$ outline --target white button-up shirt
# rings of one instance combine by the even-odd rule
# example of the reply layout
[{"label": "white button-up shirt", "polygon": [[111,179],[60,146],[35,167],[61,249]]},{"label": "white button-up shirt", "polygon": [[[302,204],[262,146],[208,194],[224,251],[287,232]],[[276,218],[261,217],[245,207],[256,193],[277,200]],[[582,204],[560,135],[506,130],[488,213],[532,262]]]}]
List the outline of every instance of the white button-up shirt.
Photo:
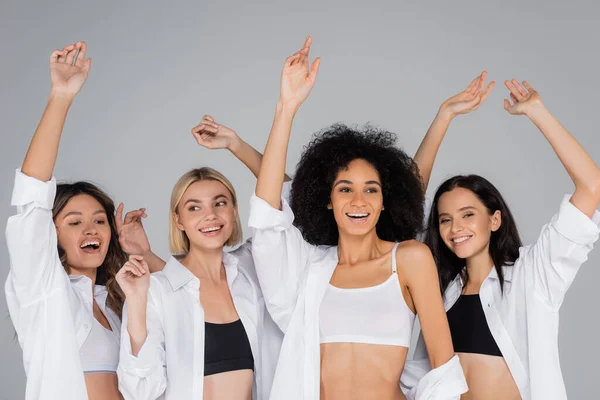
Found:
[{"label": "white button-up shirt", "polygon": [[[337,246],[315,246],[306,242],[297,228],[293,226],[293,214],[287,202],[282,198],[282,210],[277,210],[258,197],[253,195],[251,201],[249,226],[253,229],[252,251],[258,276],[269,312],[274,320],[285,333],[270,398],[274,400],[315,400],[320,398],[320,361],[319,316],[320,305],[332,275],[339,261]],[[412,393],[418,392],[414,399],[451,399],[456,398],[467,389],[462,371],[456,356],[447,363],[429,373]]]},{"label": "white button-up shirt", "polygon": [[[586,261],[593,244],[599,237],[600,214],[597,210],[591,220],[571,203],[567,194],[563,200],[558,211],[549,224],[545,225],[535,243],[521,248],[519,256],[514,265],[503,267],[505,282],[502,294],[496,268],[492,269],[480,287],[480,297],[488,325],[524,400],[566,399],[567,396],[560,368],[558,346],[559,310],[565,294],[582,263]],[[445,291],[444,301],[446,310],[450,309],[462,294],[463,282],[458,275]],[[421,334],[413,359],[426,361],[427,354],[423,338]]]},{"label": "white button-up shirt", "polygon": [[[119,388],[126,399],[139,400],[160,398],[168,400],[198,400],[203,398],[205,333],[204,312],[200,302],[201,281],[176,259],[171,257],[162,271],[152,274],[147,307],[147,338],[137,356],[132,355],[125,307],[123,321],[120,363],[118,368]],[[227,281],[235,307],[247,334],[254,359],[255,377],[253,388],[253,399],[267,399],[282,338],[282,334],[267,313],[254,270],[254,266],[250,250],[250,242],[246,243],[231,253],[223,252],[223,262],[226,271]]]},{"label": "white button-up shirt", "polygon": [[10,316],[14,324],[23,353],[24,366],[27,377],[26,400],[54,399],[77,400],[87,399],[87,392],[79,354],[79,349],[88,336],[93,324],[93,301],[94,297],[106,317],[116,337],[120,337],[120,319],[106,304],[107,292],[103,286],[96,286],[93,294],[91,279],[80,275],[67,276],[58,254],[56,229],[52,217],[52,208],[56,190],[56,182],[54,178],[46,183],[23,174],[17,169],[11,205],[17,206],[17,214],[9,218],[6,229],[6,236],[10,259],[10,270],[5,286],[5,290]]}]

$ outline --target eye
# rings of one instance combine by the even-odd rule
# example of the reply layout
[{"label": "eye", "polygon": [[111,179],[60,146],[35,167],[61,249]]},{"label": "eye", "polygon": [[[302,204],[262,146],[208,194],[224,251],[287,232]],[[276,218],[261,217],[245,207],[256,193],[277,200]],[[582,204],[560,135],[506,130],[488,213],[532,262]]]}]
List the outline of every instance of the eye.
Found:
[{"label": "eye", "polygon": [[104,220],[98,220],[94,222],[98,224],[102,225],[107,223],[106,222],[105,220]]},{"label": "eye", "polygon": [[226,206],[227,204],[227,202],[225,201],[220,201],[216,203],[215,206],[219,207]]},{"label": "eye", "polygon": [[351,191],[352,190],[348,187],[343,187],[339,189],[339,192],[344,193],[350,193]]},{"label": "eye", "polygon": [[188,211],[196,211],[200,210],[200,207],[196,206],[190,206],[189,208],[188,206]]},{"label": "eye", "polygon": [[367,188],[365,191],[365,192],[370,193],[377,193],[380,191],[376,188],[375,187],[371,188]]},{"label": "eye", "polygon": [[474,214],[470,212],[466,213],[463,217],[464,218],[473,216]]},{"label": "eye", "polygon": [[445,218],[441,219],[439,223],[442,224],[444,224],[450,221],[450,219],[448,218]]},{"label": "eye", "polygon": [[77,226],[81,224],[81,221],[71,221],[73,222],[69,222],[68,225],[73,226]]}]

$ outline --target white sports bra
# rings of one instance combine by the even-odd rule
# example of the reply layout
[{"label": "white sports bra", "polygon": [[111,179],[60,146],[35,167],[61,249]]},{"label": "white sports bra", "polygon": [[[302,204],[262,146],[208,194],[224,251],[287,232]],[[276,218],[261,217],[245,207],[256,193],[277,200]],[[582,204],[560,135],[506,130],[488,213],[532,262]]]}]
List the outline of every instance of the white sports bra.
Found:
[{"label": "white sports bra", "polygon": [[410,345],[415,315],[407,305],[403,297],[396,269],[396,251],[399,243],[396,243],[392,251],[392,274],[385,282],[371,287],[346,289],[336,287],[330,284],[321,304],[320,311],[320,343],[334,343],[347,342],[373,344],[390,345],[409,347]]},{"label": "white sports bra", "polygon": [[80,355],[82,367],[84,373],[116,373],[119,360],[119,343],[115,332],[107,329],[103,326],[93,317],[92,328],[87,338],[80,349]]}]

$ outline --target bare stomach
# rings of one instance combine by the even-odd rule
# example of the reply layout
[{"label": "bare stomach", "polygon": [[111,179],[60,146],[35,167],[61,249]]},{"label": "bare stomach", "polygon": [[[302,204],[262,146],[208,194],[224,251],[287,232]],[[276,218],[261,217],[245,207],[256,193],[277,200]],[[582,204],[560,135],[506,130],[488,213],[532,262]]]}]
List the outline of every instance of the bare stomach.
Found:
[{"label": "bare stomach", "polygon": [[457,353],[459,357],[466,379],[469,389],[469,391],[461,396],[461,400],[521,400],[521,396],[514,380],[503,357],[478,354],[464,353]]},{"label": "bare stomach", "polygon": [[116,373],[87,373],[89,374],[84,374],[89,400],[122,400],[123,398],[118,389],[118,381]]},{"label": "bare stomach", "polygon": [[252,400],[252,390],[254,375],[252,370],[242,370],[232,371],[206,376],[204,380],[203,400]]},{"label": "bare stomach", "polygon": [[408,351],[405,347],[398,346],[355,343],[327,343],[320,346],[321,356],[321,367],[320,396],[321,400],[367,400],[371,399],[386,400],[401,400],[405,399],[399,385],[400,377],[402,373]]}]

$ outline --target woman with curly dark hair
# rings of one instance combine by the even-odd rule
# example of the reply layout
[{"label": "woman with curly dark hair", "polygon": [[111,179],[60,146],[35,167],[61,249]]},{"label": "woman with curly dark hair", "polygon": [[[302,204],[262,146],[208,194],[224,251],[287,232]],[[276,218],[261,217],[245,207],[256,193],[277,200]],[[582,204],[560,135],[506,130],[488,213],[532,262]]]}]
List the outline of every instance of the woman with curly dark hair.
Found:
[{"label": "woman with curly dark hair", "polygon": [[[585,150],[545,107],[538,93],[527,82],[505,81],[512,101],[504,100],[504,108],[512,115],[525,115],[536,125],[555,151],[575,185],[574,193],[563,198],[557,213],[543,229],[533,245],[523,246],[511,211],[497,188],[485,178],[477,175],[460,175],[449,178],[436,190],[427,224],[426,241],[434,256],[438,269],[454,346],[467,377],[469,391],[463,399],[567,399],[559,361],[558,343],[559,313],[565,294],[600,233],[600,213],[596,210],[600,202],[600,169]],[[427,184],[436,154],[450,122],[457,114],[442,107],[415,158],[419,163],[425,184]],[[426,343],[420,340],[413,358],[426,360]],[[465,97],[481,96],[471,89]],[[475,86],[483,87],[484,74]]]},{"label": "woman with curly dark hair", "polygon": [[[86,181],[58,185],[52,176],[65,119],[74,98],[86,81],[92,60],[85,59],[86,43],[79,42],[53,52],[50,59],[52,90],[46,109],[33,138],[21,169],[16,172],[12,201],[18,213],[9,218],[6,230],[7,244],[10,256],[10,270],[5,286],[8,308],[22,348],[24,365],[27,376],[26,399],[94,399],[113,400],[122,399],[118,389],[116,370],[119,359],[120,321],[124,296],[114,277],[127,259],[126,252],[137,252],[142,248],[150,249],[143,229],[132,227],[131,220],[144,217],[143,208],[127,214],[124,225],[120,220],[121,208],[115,221],[115,204],[100,188]],[[127,243],[122,247],[117,234],[120,227],[127,227]]]},{"label": "woman with curly dark hair", "polygon": [[430,362],[438,369],[410,394],[417,398],[440,399],[456,398],[467,389],[461,369],[452,347],[450,334],[443,307],[434,261],[427,247],[413,239],[421,227],[423,211],[423,191],[416,166],[406,154],[395,147],[395,135],[370,127],[356,130],[343,125],[335,125],[316,135],[303,154],[292,185],[291,208],[281,197],[287,147],[294,115],[312,89],[320,62],[316,59],[309,70],[308,57],[312,39],[308,38],[302,49],[286,60],[282,73],[280,97],[258,180],[256,194],[251,200],[250,225],[254,230],[253,251],[257,272],[269,312],[285,334],[271,395],[271,399],[404,399],[399,383],[411,340],[414,319],[418,312],[429,349]]}]

